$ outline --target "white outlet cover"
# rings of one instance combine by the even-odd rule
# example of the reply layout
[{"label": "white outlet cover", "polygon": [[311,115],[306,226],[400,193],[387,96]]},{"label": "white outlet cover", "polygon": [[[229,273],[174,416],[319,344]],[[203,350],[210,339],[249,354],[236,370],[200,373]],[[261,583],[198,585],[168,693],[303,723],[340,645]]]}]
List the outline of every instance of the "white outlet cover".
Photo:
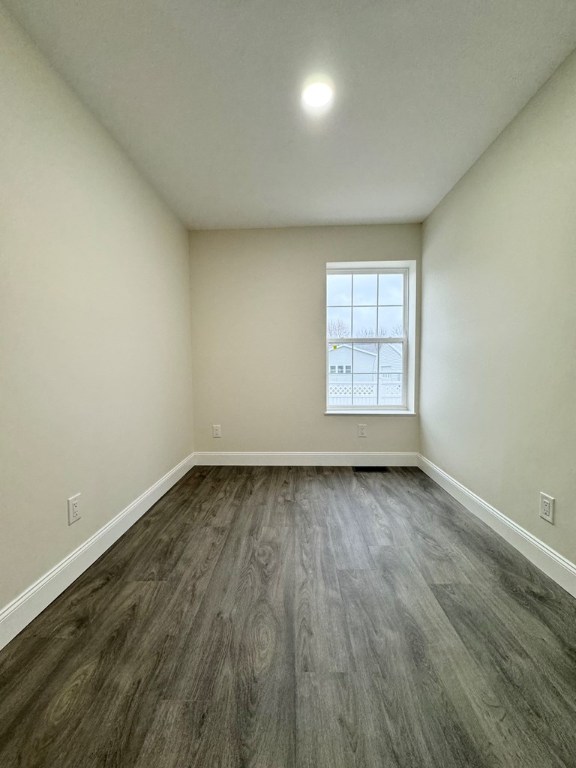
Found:
[{"label": "white outlet cover", "polygon": [[69,526],[81,519],[80,510],[80,498],[81,494],[79,493],[67,499],[68,521]]},{"label": "white outlet cover", "polygon": [[540,517],[549,523],[554,524],[555,498],[547,494],[540,492]]}]

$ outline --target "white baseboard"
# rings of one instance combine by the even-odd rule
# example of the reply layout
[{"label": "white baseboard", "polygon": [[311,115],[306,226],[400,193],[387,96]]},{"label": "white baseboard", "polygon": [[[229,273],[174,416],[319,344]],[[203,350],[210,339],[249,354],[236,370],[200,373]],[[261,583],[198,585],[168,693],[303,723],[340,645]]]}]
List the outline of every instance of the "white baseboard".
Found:
[{"label": "white baseboard", "polygon": [[417,466],[418,456],[417,452],[265,452],[201,452],[195,454],[195,464],[211,466],[380,466]]},{"label": "white baseboard", "polygon": [[195,465],[194,454],[191,454],[172,469],[76,549],[0,611],[0,650],[9,642],[71,584],[111,546],[180,479]]},{"label": "white baseboard", "polygon": [[529,560],[573,596],[576,597],[576,565],[485,501],[423,456],[419,455],[417,466],[469,511],[488,525],[519,551]]}]

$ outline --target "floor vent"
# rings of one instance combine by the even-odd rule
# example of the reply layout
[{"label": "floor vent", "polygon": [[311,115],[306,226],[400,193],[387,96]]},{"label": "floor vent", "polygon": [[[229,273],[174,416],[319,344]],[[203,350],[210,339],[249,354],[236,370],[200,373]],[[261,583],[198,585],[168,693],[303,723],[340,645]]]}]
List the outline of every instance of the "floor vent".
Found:
[{"label": "floor vent", "polygon": [[354,466],[352,468],[354,472],[359,472],[363,473],[370,472],[376,472],[381,473],[389,471],[389,467],[383,466]]}]

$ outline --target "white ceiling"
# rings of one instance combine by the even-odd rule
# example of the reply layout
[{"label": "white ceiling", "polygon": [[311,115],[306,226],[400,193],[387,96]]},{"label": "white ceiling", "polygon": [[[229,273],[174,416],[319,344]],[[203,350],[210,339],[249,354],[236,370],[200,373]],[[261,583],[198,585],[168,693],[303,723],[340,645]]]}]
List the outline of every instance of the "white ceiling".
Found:
[{"label": "white ceiling", "polygon": [[[576,1],[570,0],[160,0],[4,0],[68,82],[106,126],[178,214],[192,228],[256,227],[423,220],[576,45]],[[298,105],[301,81],[316,70],[332,76],[338,93],[332,113],[320,123],[304,118]]]}]

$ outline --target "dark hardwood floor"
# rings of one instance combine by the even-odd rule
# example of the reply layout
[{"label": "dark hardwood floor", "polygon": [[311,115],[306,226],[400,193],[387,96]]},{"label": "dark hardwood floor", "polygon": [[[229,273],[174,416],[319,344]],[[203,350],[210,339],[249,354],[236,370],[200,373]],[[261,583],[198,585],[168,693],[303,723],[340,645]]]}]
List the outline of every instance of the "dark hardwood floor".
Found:
[{"label": "dark hardwood floor", "polygon": [[384,473],[357,473],[347,468],[213,468],[195,468],[110,550],[0,654],[0,766],[24,768],[442,768],[463,767],[539,768],[576,766],[576,602],[460,506],[417,469],[394,469]]}]

